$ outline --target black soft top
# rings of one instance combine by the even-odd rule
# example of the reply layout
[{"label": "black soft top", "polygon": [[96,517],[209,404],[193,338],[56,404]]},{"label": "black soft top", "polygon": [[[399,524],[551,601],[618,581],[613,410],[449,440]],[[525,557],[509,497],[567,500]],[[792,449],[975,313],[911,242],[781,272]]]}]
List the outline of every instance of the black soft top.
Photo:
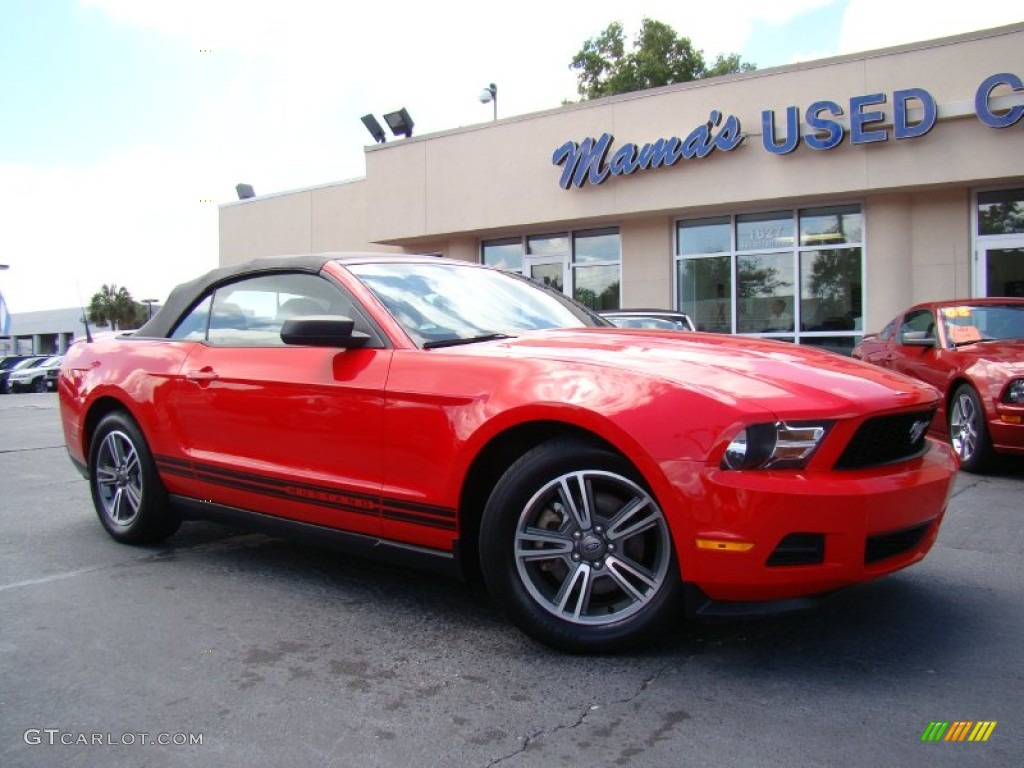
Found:
[{"label": "black soft top", "polygon": [[251,274],[281,271],[318,274],[327,262],[338,258],[340,254],[319,254],[315,255],[266,257],[215,269],[190,281],[178,285],[171,291],[166,302],[156,314],[132,335],[136,337],[165,338],[169,336],[176,322],[213,287]]}]

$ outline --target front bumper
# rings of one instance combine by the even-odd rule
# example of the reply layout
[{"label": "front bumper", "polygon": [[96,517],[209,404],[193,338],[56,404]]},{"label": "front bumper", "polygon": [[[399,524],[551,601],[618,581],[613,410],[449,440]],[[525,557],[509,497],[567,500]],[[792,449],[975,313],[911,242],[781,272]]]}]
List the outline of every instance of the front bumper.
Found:
[{"label": "front bumper", "polygon": [[929,439],[930,449],[920,458],[872,469],[829,472],[731,471],[705,467],[698,479],[684,477],[685,467],[669,467],[679,507],[669,512],[683,581],[694,585],[711,601],[750,602],[813,598],[899,570],[922,559],[935,542],[959,466],[949,446]]},{"label": "front bumper", "polygon": [[1024,454],[1024,407],[1001,405],[997,410],[995,417],[989,419],[988,424],[989,434],[994,448],[998,453],[1015,454]]}]

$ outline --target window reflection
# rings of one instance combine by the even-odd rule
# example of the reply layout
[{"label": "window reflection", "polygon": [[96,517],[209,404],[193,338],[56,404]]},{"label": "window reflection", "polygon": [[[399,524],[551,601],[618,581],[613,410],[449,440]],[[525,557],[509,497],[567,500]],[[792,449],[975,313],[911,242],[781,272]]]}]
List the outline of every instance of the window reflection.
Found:
[{"label": "window reflection", "polygon": [[362,281],[418,344],[473,337],[495,333],[514,335],[527,330],[601,324],[592,315],[554,290],[545,290],[528,280],[498,271],[478,267],[443,264],[369,264],[349,265],[349,270]]},{"label": "window reflection", "polygon": [[678,245],[678,253],[684,255],[706,254],[732,251],[731,232],[731,225],[729,217],[712,218],[687,221],[680,222],[677,235]]},{"label": "window reflection", "polygon": [[729,256],[681,260],[677,264],[678,308],[690,316],[699,331],[732,333],[732,279]]},{"label": "window reflection", "polygon": [[803,210],[800,214],[800,244],[806,246],[817,246],[857,242],[862,241],[862,222],[861,213],[857,205],[851,206],[836,206]]},{"label": "window reflection", "polygon": [[978,231],[980,235],[1024,234],[1024,188],[980,193],[978,197]]},{"label": "window reflection", "polygon": [[801,324],[805,331],[849,331],[862,329],[862,261],[860,248],[842,248],[805,251],[800,254],[801,290]]},{"label": "window reflection", "polygon": [[620,286],[619,265],[609,266],[588,266],[574,268],[575,276],[574,298],[585,306],[595,310],[618,309],[619,305]]},{"label": "window reflection", "polygon": [[523,244],[521,238],[508,238],[498,240],[484,241],[482,245],[482,262],[487,265],[508,271],[521,272],[523,267]]},{"label": "window reflection", "polygon": [[792,332],[794,327],[792,295],[794,282],[792,253],[785,253],[742,256],[737,258],[738,332],[759,332],[774,333],[783,331]]}]

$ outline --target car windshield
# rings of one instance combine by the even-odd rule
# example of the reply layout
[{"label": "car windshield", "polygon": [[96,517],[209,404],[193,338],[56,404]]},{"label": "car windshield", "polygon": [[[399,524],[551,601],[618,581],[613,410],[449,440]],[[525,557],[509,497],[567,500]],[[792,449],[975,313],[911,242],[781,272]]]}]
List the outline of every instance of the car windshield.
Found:
[{"label": "car windshield", "polygon": [[525,331],[564,327],[605,326],[609,325],[589,310],[552,289],[511,274],[492,269],[446,263],[367,263],[347,266],[374,294],[417,343],[427,348],[514,336]]},{"label": "car windshield", "polygon": [[966,304],[940,308],[940,313],[947,337],[952,345],[957,346],[987,341],[1014,339],[1024,339],[1024,305],[1008,304]]}]

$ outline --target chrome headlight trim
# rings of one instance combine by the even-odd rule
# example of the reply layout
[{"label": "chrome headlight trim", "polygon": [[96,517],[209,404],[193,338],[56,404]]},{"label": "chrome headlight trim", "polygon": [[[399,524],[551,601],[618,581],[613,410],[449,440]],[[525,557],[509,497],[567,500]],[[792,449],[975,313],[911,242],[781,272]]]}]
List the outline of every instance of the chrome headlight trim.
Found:
[{"label": "chrome headlight trim", "polygon": [[1002,400],[1005,403],[1017,405],[1024,405],[1024,379],[1019,378],[1010,381],[1004,392]]},{"label": "chrome headlight trim", "polygon": [[832,421],[810,421],[788,422],[779,422],[755,424],[744,427],[735,435],[726,448],[720,464],[721,468],[727,470],[801,468],[807,464],[832,426]]}]

